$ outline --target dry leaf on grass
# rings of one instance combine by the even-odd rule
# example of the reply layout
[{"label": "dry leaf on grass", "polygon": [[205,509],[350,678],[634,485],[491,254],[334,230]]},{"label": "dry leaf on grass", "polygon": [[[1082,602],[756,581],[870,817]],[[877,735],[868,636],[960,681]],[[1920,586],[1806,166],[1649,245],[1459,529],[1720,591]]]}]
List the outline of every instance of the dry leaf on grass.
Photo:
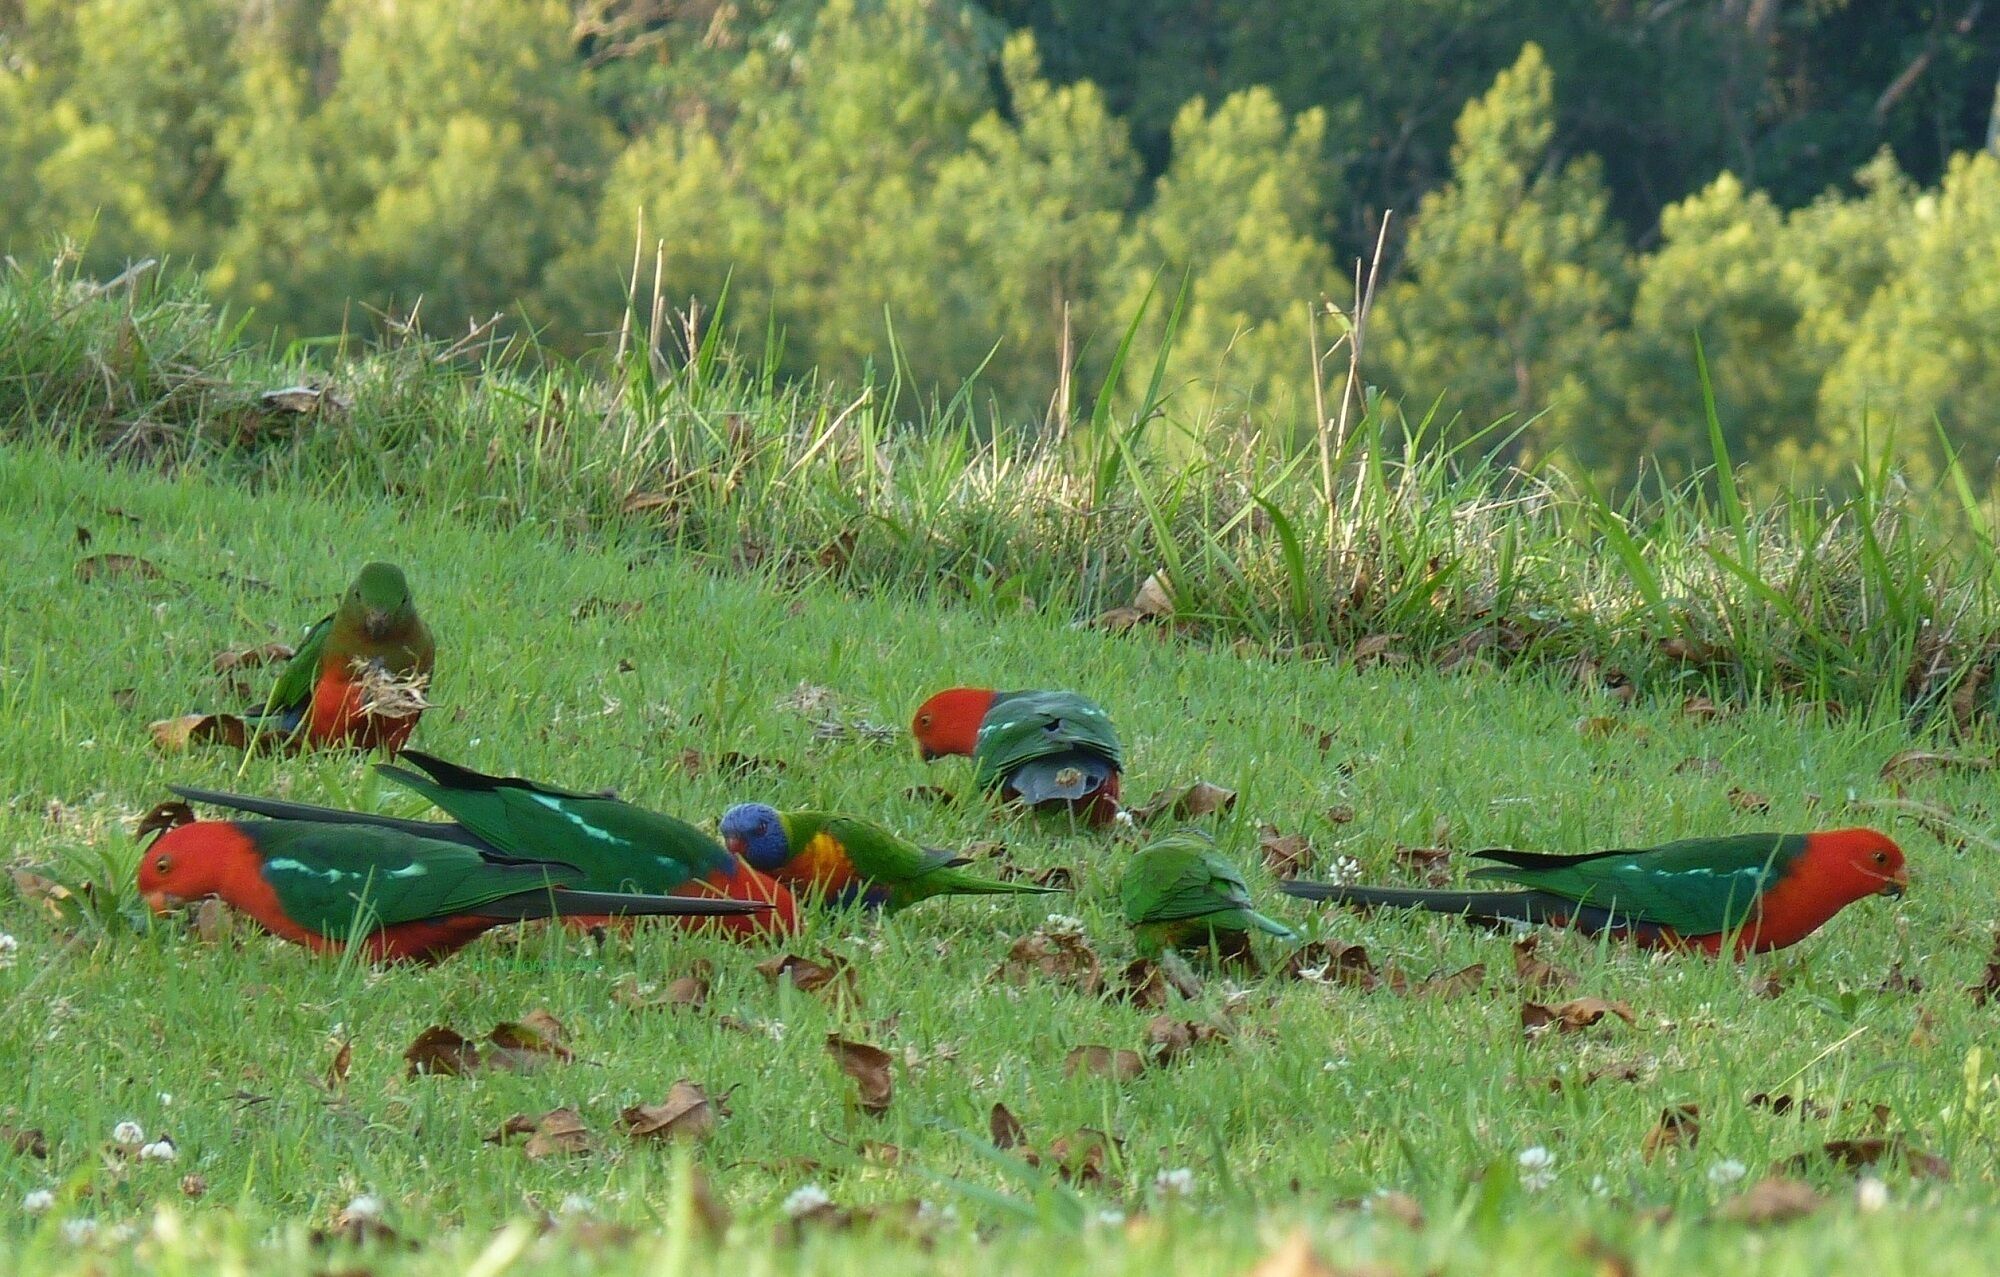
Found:
[{"label": "dry leaf on grass", "polygon": [[1788,1222],[1814,1213],[1823,1203],[1823,1199],[1809,1184],[1783,1176],[1769,1176],[1759,1181],[1743,1193],[1723,1204],[1716,1214],[1723,1219],[1758,1226]]},{"label": "dry leaf on grass", "polygon": [[75,573],[82,582],[122,579],[155,580],[163,578],[165,574],[155,565],[148,560],[127,554],[110,553],[87,556],[75,564]]},{"label": "dry leaf on grass", "polygon": [[1079,1074],[1088,1076],[1105,1077],[1121,1083],[1130,1081],[1141,1075],[1145,1068],[1145,1059],[1136,1051],[1092,1044],[1075,1047],[1066,1056],[1064,1064],[1064,1076],[1071,1079]]},{"label": "dry leaf on grass", "polygon": [[18,1128],[0,1123],[0,1147],[5,1147],[14,1155],[46,1159],[50,1150],[44,1132],[38,1128]]},{"label": "dry leaf on grass", "polygon": [[537,1120],[523,1151],[528,1158],[537,1160],[553,1156],[575,1156],[591,1152],[590,1137],[576,1108],[565,1107],[548,1111]]},{"label": "dry leaf on grass", "polygon": [[295,656],[295,649],[281,642],[269,642],[255,647],[223,650],[213,658],[212,667],[215,673],[220,674],[290,660]]},{"label": "dry leaf on grass", "polygon": [[481,1071],[530,1072],[553,1062],[570,1062],[574,1056],[564,1043],[564,1026],[546,1011],[536,1011],[517,1022],[502,1022],[488,1034],[484,1051],[480,1043],[466,1038],[448,1026],[434,1025],[425,1029],[404,1052],[408,1075],[468,1076]]},{"label": "dry leaf on grass", "polygon": [[768,959],[755,965],[754,970],[773,984],[788,984],[803,993],[818,993],[831,989],[831,996],[843,997],[858,1004],[859,999],[855,973],[850,963],[844,958],[823,950],[818,961],[789,953]]},{"label": "dry leaf on grass", "polygon": [[893,1056],[878,1047],[829,1034],[826,1039],[826,1047],[846,1075],[856,1082],[858,1105],[870,1115],[881,1116],[890,1106],[893,1095]]},{"label": "dry leaf on grass", "polygon": [[1069,926],[1046,924],[1014,942],[995,973],[995,977],[1010,985],[1023,986],[1036,977],[1079,991],[1087,996],[1096,996],[1104,988],[1100,960],[1080,931]]},{"label": "dry leaf on grass", "polygon": [[1572,972],[1552,964],[1540,957],[1538,952],[1542,937],[1534,933],[1514,941],[1513,949],[1514,963],[1518,982],[1525,988],[1540,990],[1559,989],[1573,984],[1576,978]]},{"label": "dry leaf on grass", "polygon": [[1995,759],[1989,756],[1948,753],[1916,748],[1902,750],[1891,756],[1882,766],[1880,774],[1896,790],[1909,781],[1948,769],[1990,770],[1995,764]]},{"label": "dry leaf on grass", "polygon": [[1149,823],[1163,816],[1177,820],[1192,820],[1229,810],[1236,802],[1236,792],[1201,780],[1183,786],[1170,786],[1159,790],[1144,804],[1131,809],[1132,818],[1139,823]]},{"label": "dry leaf on grass", "polygon": [[1317,855],[1303,834],[1281,834],[1275,825],[1266,823],[1259,826],[1259,846],[1265,867],[1273,876],[1283,879],[1294,878],[1313,867]]},{"label": "dry leaf on grass", "polygon": [[1598,1023],[1608,1015],[1613,1015],[1631,1025],[1636,1025],[1636,1018],[1629,1005],[1621,1001],[1609,1001],[1594,997],[1585,997],[1572,1000],[1553,1007],[1526,1001],[1522,1003],[1520,1017],[1524,1033],[1531,1038],[1543,1035],[1552,1029],[1563,1035],[1578,1032]]},{"label": "dry leaf on grass", "polygon": [[1726,797],[1731,806],[1740,811],[1748,813],[1764,813],[1770,811],[1770,799],[1765,794],[1736,786],[1732,786],[1728,789]]},{"label": "dry leaf on grass", "polygon": [[[241,716],[225,713],[201,713],[154,721],[148,724],[148,729],[157,748],[164,752],[180,752],[196,744],[217,743],[236,749],[246,749],[251,738],[249,726]],[[266,739],[273,739],[275,734],[266,733]]]},{"label": "dry leaf on grass", "polygon": [[713,1131],[718,1116],[727,1116],[727,1106],[722,1098],[711,1099],[702,1087],[686,1079],[675,1081],[663,1103],[630,1106],[621,1111],[620,1124],[632,1139],[702,1139]]},{"label": "dry leaf on grass", "polygon": [[159,803],[142,815],[136,823],[134,837],[143,841],[149,834],[166,831],[196,821],[196,816],[189,804],[177,799]]},{"label": "dry leaf on grass", "polygon": [[1024,1146],[1027,1141],[1025,1129],[1021,1122],[1003,1103],[995,1102],[989,1113],[989,1140],[995,1148],[1003,1150]]},{"label": "dry leaf on grass", "polygon": [[1662,1152],[1682,1147],[1693,1148],[1698,1144],[1700,1133],[1700,1110],[1697,1104],[1685,1103],[1671,1106],[1663,1110],[1656,1124],[1643,1139],[1641,1147],[1642,1160],[1650,1162]]}]

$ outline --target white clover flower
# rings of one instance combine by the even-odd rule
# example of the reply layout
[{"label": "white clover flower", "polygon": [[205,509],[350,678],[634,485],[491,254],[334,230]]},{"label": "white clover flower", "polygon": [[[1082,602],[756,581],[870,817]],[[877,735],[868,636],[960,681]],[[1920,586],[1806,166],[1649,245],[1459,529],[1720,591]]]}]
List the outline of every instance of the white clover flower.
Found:
[{"label": "white clover flower", "polygon": [[1128,810],[1121,809],[1114,815],[1114,823],[1127,827],[1133,827],[1137,824],[1132,813]]},{"label": "white clover flower", "polygon": [[178,1152],[170,1138],[164,1137],[157,1141],[144,1144],[139,1151],[139,1158],[143,1161],[174,1161]]},{"label": "white clover flower", "polygon": [[371,1221],[380,1219],[384,1212],[385,1207],[381,1198],[372,1194],[363,1194],[351,1200],[343,1212],[344,1216],[352,1220]]},{"label": "white clover flower", "polygon": [[793,1191],[784,1201],[783,1210],[789,1218],[796,1220],[832,1204],[830,1196],[817,1184],[806,1184]]},{"label": "white clover flower", "polygon": [[1747,1169],[1743,1162],[1731,1158],[1713,1164],[1707,1172],[1707,1178],[1710,1185],[1723,1186],[1735,1183],[1745,1177]]},{"label": "white clover flower", "polygon": [[73,1246],[84,1245],[95,1239],[98,1232],[98,1223],[94,1218],[82,1217],[65,1220],[62,1225],[62,1233],[66,1241]]},{"label": "white clover flower", "polygon": [[558,1214],[568,1216],[586,1214],[594,1210],[594,1203],[590,1197],[581,1194],[571,1193],[564,1197],[558,1206]]},{"label": "white clover flower", "polygon": [[145,1142],[144,1129],[136,1122],[128,1119],[120,1122],[114,1127],[112,1138],[115,1143],[122,1145],[139,1145]]},{"label": "white clover flower", "polygon": [[0,968],[12,967],[18,958],[19,942],[12,934],[0,933]]},{"label": "white clover flower", "polygon": [[1362,864],[1352,856],[1343,855],[1336,858],[1330,867],[1328,877],[1335,883],[1341,885],[1352,885],[1358,883],[1362,876]]},{"label": "white clover flower", "polygon": [[1856,1189],[1856,1208],[1863,1213],[1875,1213],[1888,1206],[1889,1196],[1888,1187],[1882,1179],[1874,1176],[1865,1176],[1858,1181]]},{"label": "white clover flower", "polygon": [[1184,1167],[1170,1170],[1164,1170],[1157,1173],[1154,1180],[1154,1189],[1166,1196],[1187,1197],[1193,1195],[1196,1185],[1192,1170]]},{"label": "white clover flower", "polygon": [[1554,1155],[1548,1148],[1537,1145],[1524,1150],[1516,1157],[1521,1185],[1529,1191],[1540,1191],[1550,1186],[1555,1180]]},{"label": "white clover flower", "polygon": [[1588,1189],[1593,1195],[1602,1197],[1608,1195],[1610,1191],[1609,1181],[1601,1174],[1593,1176]]},{"label": "white clover flower", "polygon": [[47,1189],[38,1189],[25,1194],[22,1203],[22,1210],[29,1214],[43,1214],[53,1207],[55,1199],[52,1191]]},{"label": "white clover flower", "polygon": [[174,1098],[171,1092],[160,1092],[157,1097],[158,1102],[163,1107],[171,1107]]},{"label": "white clover flower", "polygon": [[1080,918],[1059,913],[1050,913],[1045,917],[1044,930],[1051,935],[1081,935],[1084,931],[1084,924]]}]

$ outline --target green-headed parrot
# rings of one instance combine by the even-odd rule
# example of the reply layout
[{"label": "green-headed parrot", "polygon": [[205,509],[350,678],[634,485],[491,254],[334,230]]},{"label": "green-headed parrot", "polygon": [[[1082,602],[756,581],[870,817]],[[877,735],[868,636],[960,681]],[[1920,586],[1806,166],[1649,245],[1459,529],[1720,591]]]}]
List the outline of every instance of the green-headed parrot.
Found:
[{"label": "green-headed parrot", "polygon": [[1290,928],[1254,910],[1242,872],[1218,852],[1212,840],[1199,831],[1185,829],[1155,837],[1129,860],[1119,889],[1123,910],[1141,955],[1158,958],[1164,951],[1212,947],[1220,957],[1247,952],[1249,931],[1256,930],[1286,940],[1299,938]]},{"label": "green-headed parrot", "polygon": [[404,573],[395,565],[375,561],[364,566],[335,611],[312,626],[260,710],[246,717],[253,727],[260,727],[319,746],[379,747],[392,754],[399,750],[414,728],[424,706],[420,691],[434,669],[434,640],[416,611]]},{"label": "green-headed parrot", "polygon": [[1850,903],[1875,894],[1901,895],[1909,883],[1903,853],[1894,841],[1874,830],[1857,828],[1797,835],[1751,834],[1686,839],[1651,848],[1557,855],[1496,849],[1472,853],[1500,863],[1475,870],[1470,878],[1517,883],[1522,890],[1432,890],[1353,886],[1294,880],[1279,885],[1289,895],[1362,907],[1410,907],[1463,916],[1475,922],[1546,924],[1628,936],[1644,947],[1690,947],[1716,956],[1729,941],[1736,956],[1784,948],[1806,938]]}]

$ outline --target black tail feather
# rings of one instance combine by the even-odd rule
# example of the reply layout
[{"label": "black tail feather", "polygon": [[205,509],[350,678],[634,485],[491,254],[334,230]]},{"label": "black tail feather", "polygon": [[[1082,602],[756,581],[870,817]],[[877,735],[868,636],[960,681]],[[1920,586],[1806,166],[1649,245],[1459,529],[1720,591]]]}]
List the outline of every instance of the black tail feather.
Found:
[{"label": "black tail feather", "polygon": [[1280,892],[1302,899],[1331,902],[1362,909],[1380,907],[1421,909],[1441,914],[1459,916],[1475,924],[1491,926],[1519,924],[1573,927],[1589,936],[1608,929],[1645,942],[1659,940],[1666,930],[1654,922],[1619,914],[1604,907],[1580,903],[1550,892],[1528,889],[1511,891],[1445,890],[1354,886],[1303,880],[1288,880],[1278,883]]},{"label": "black tail feather", "polygon": [[[504,783],[504,779],[477,772],[434,756],[420,750],[406,748],[398,753],[398,760],[411,763],[429,776],[427,782],[454,789],[491,790]],[[387,763],[377,763],[376,770],[386,775],[426,779]]]},{"label": "black tail feather", "polygon": [[560,889],[521,892],[482,905],[470,911],[478,916],[514,920],[526,920],[562,916],[730,916],[760,913],[771,907],[763,902],[717,897],[658,896],[626,893]]},{"label": "black tail feather", "polygon": [[499,850],[463,826],[453,822],[424,821],[223,792],[169,784],[169,790],[189,801],[274,819],[385,828],[412,835],[473,848],[494,863],[532,863],[541,858],[515,856]]}]

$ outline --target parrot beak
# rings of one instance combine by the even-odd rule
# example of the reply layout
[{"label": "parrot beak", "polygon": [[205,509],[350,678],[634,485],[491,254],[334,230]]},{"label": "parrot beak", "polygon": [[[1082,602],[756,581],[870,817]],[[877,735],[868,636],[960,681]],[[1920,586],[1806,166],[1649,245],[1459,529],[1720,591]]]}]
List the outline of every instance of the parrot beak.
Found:
[{"label": "parrot beak", "polygon": [[729,853],[740,861],[747,861],[747,843],[740,837],[732,836],[725,839],[725,846]]},{"label": "parrot beak", "polygon": [[1897,898],[1903,897],[1909,886],[1908,874],[1906,869],[1898,869],[1894,875],[1887,879],[1877,893],[1888,897]]},{"label": "parrot beak", "polygon": [[920,761],[927,763],[936,761],[944,756],[941,752],[933,750],[927,746],[919,744],[918,751]]},{"label": "parrot beak", "polygon": [[370,638],[380,640],[388,637],[392,621],[391,615],[386,611],[371,608],[365,612],[363,620],[363,629]]},{"label": "parrot beak", "polygon": [[179,908],[184,902],[179,898],[163,890],[145,893],[144,899],[154,914],[166,914]]}]

